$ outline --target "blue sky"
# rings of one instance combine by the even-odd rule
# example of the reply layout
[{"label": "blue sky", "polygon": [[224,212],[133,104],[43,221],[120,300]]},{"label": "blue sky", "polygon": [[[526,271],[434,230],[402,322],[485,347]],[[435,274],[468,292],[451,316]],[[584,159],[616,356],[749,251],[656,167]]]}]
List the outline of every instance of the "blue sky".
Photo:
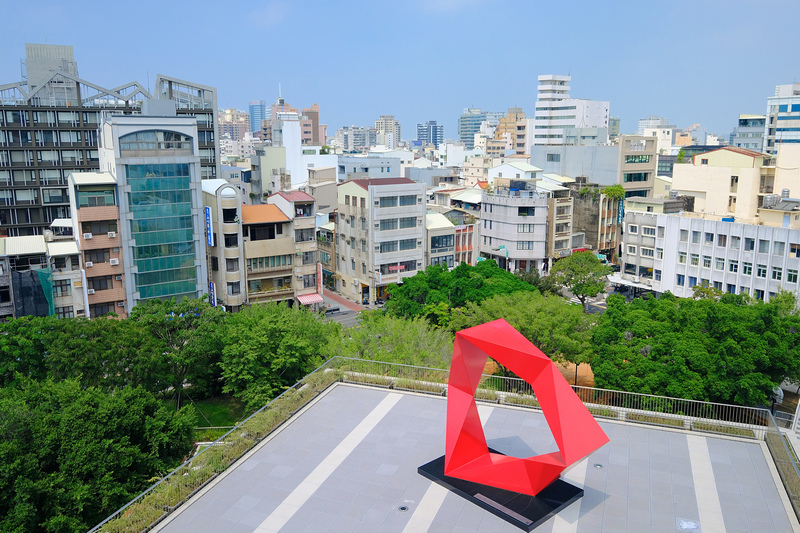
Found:
[{"label": "blue sky", "polygon": [[3,30],[0,34],[0,84],[18,80],[25,42],[73,45],[81,77],[110,88],[135,79],[145,84],[159,73],[217,87],[220,107],[246,108],[249,100],[275,101],[280,82],[284,99],[297,108],[317,102],[330,134],[343,125],[371,125],[380,114],[393,114],[401,121],[403,139],[415,138],[416,123],[434,119],[445,126],[445,137],[455,138],[457,119],[466,106],[501,111],[516,105],[533,115],[538,74],[572,74],[572,96],[610,101],[611,114],[622,118],[622,132],[635,132],[637,119],[650,115],[664,116],[681,128],[699,122],[710,132],[728,136],[739,113],[763,113],[776,84],[800,82],[800,2],[789,0],[747,2],[743,0],[645,1],[493,1],[489,0],[311,1],[79,2],[67,0],[13,3],[3,9]]}]

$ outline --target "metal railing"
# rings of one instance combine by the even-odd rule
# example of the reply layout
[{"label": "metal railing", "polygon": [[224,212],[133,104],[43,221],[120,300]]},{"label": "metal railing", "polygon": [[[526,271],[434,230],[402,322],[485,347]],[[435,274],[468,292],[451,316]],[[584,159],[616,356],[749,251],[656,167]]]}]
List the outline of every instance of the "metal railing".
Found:
[{"label": "metal railing", "polygon": [[[447,394],[449,370],[335,356],[150,487],[96,526],[89,532],[137,532],[151,529],[296,413],[307,403],[331,384],[337,381],[443,396]],[[578,386],[571,387],[596,418],[665,427],[673,429],[765,441],[796,513],[800,518],[800,472],[797,458],[785,439],[771,413],[764,409]],[[475,395],[476,400],[539,410],[539,404],[531,385],[521,379],[494,375],[483,375]]]}]

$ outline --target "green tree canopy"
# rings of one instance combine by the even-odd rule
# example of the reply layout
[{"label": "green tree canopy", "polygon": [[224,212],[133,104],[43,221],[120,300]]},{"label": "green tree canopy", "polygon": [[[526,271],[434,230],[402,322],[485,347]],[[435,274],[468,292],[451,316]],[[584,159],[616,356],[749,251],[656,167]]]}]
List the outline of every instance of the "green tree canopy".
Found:
[{"label": "green tree canopy", "polygon": [[591,361],[597,387],[700,400],[748,405],[766,404],[773,388],[780,385],[784,378],[796,376],[800,358],[800,317],[793,313],[794,305],[781,301],[748,303],[746,296],[725,294],[718,301],[711,299],[678,299],[668,293],[659,298],[639,299],[627,304],[623,297],[616,295],[609,296],[606,310],[593,336],[596,354]]},{"label": "green tree canopy", "polygon": [[578,298],[585,310],[586,298],[593,297],[605,290],[606,276],[611,273],[611,266],[603,265],[593,252],[585,251],[575,253],[565,258],[559,259],[552,268],[550,274],[559,285],[568,289],[574,296]]},{"label": "green tree canopy", "polygon": [[172,412],[145,390],[129,387],[110,393],[94,388],[83,388],[74,380],[40,382],[20,377],[14,386],[0,388],[0,531],[34,531],[70,532],[85,531],[145,488],[150,478],[158,473],[163,474],[180,463],[191,448],[191,419],[186,411]]},{"label": "green tree canopy", "polygon": [[289,308],[277,303],[244,307],[241,312],[229,315],[225,321],[224,346],[220,365],[224,382],[224,391],[232,393],[246,403],[249,409],[259,408],[324,362],[327,347],[333,336],[338,335],[340,327],[337,323],[320,321],[318,315],[305,309]]}]

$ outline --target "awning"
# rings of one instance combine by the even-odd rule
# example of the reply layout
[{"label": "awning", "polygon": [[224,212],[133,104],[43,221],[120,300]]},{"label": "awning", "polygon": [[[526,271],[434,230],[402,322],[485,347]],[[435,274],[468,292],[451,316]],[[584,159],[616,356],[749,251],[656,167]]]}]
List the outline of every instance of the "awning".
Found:
[{"label": "awning", "polygon": [[51,227],[66,227],[71,228],[72,226],[72,221],[71,219],[63,218],[58,218],[54,219],[50,226]]},{"label": "awning", "polygon": [[647,290],[654,290],[652,285],[636,282],[624,278],[618,273],[613,273],[608,276],[608,281],[615,284],[620,285],[624,285],[632,287],[639,288]]},{"label": "awning", "polygon": [[322,303],[324,300],[322,296],[316,293],[311,294],[303,295],[298,295],[297,297],[299,301],[302,305],[309,305],[317,303]]}]

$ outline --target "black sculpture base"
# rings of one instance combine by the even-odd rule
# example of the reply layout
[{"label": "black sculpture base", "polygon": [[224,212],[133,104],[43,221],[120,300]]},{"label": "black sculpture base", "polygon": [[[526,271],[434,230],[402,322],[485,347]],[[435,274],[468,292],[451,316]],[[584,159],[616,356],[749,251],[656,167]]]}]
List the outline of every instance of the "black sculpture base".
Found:
[{"label": "black sculpture base", "polygon": [[[583,496],[583,490],[565,481],[559,479],[544,489],[536,496],[531,496],[451,477],[444,474],[444,455],[418,468],[418,473],[521,529],[530,532],[566,507]],[[499,453],[491,449],[491,453]]]}]

